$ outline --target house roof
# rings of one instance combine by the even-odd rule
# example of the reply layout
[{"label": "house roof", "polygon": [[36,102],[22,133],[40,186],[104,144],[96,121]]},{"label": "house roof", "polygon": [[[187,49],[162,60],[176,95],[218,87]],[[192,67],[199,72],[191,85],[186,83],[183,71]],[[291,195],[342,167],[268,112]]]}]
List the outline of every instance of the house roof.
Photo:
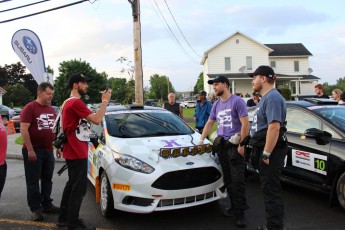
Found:
[{"label": "house roof", "polygon": [[218,43],[209,49],[205,51],[205,52],[202,58],[201,63],[202,65],[206,61],[208,54],[208,53],[232,37],[238,34],[239,34],[254,42],[268,50],[270,52],[271,52],[274,50],[269,47],[261,43],[246,35],[238,31],[234,33]]},{"label": "house roof", "polygon": [[[237,79],[235,80],[242,79],[253,79],[246,73],[230,73],[226,74],[207,74],[210,79],[212,79],[219,75],[225,76],[226,77],[231,80],[232,79]],[[320,78],[313,75],[292,75],[276,74],[278,80],[281,79],[292,79],[309,80],[319,80]]]},{"label": "house roof", "polygon": [[7,91],[1,87],[0,88],[0,94],[5,94]]},{"label": "house roof", "polygon": [[288,43],[286,44],[265,44],[265,45],[273,50],[273,52],[269,53],[270,58],[271,57],[278,56],[312,56],[312,55],[305,47],[302,43]]}]

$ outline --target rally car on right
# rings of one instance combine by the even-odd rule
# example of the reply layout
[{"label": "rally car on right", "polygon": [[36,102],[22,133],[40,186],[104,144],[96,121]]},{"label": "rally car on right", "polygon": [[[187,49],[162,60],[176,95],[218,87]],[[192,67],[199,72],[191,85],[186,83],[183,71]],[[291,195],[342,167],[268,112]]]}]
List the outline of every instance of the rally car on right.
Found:
[{"label": "rally car on right", "polygon": [[[330,193],[330,201],[338,200],[341,206],[345,209],[345,105],[338,105],[338,103],[329,99],[320,99],[310,98],[303,101],[286,101],[287,111],[287,136],[289,149],[286,160],[286,165],[282,174],[282,181],[319,191]],[[256,107],[251,107],[248,112],[251,121]],[[247,170],[253,171],[250,161],[250,157],[248,157]],[[247,148],[246,154],[249,155],[250,148]]]}]

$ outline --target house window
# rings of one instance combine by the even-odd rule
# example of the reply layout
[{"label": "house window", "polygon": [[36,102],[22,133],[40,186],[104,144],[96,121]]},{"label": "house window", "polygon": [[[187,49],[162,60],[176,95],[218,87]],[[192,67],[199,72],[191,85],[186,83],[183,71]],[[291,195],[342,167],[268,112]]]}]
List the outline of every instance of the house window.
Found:
[{"label": "house window", "polygon": [[276,68],[276,61],[271,61],[271,66],[272,68]]},{"label": "house window", "polygon": [[236,39],[236,44],[239,44],[239,39]]},{"label": "house window", "polygon": [[226,71],[229,70],[227,71],[231,70],[231,61],[230,57],[225,57],[225,69]]},{"label": "house window", "polygon": [[294,61],[294,70],[295,72],[299,72],[299,61]]},{"label": "house window", "polygon": [[247,56],[246,58],[246,62],[247,70],[252,70],[252,57],[251,56]]}]

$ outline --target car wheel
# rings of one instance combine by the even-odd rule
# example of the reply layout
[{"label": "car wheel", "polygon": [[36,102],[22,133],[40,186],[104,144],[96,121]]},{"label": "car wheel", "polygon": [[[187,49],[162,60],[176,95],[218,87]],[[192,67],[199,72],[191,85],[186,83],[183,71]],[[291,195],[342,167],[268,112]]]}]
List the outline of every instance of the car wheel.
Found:
[{"label": "car wheel", "polygon": [[336,191],[338,199],[339,202],[341,206],[345,209],[345,171],[339,178],[337,184]]},{"label": "car wheel", "polygon": [[113,197],[110,184],[105,171],[104,170],[101,176],[100,189],[100,206],[102,215],[106,217],[110,217],[113,212],[114,206]]}]

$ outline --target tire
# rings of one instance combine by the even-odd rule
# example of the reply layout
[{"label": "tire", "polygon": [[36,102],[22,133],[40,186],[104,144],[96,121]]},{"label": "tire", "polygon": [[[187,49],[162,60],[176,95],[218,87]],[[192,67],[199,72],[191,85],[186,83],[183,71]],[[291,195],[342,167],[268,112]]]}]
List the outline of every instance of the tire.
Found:
[{"label": "tire", "polygon": [[337,197],[340,205],[345,209],[345,171],[339,178],[337,183],[336,190]]},{"label": "tire", "polygon": [[100,206],[101,212],[104,217],[111,217],[112,214],[114,210],[114,204],[112,192],[110,184],[105,171],[103,171],[101,176],[100,187]]}]

